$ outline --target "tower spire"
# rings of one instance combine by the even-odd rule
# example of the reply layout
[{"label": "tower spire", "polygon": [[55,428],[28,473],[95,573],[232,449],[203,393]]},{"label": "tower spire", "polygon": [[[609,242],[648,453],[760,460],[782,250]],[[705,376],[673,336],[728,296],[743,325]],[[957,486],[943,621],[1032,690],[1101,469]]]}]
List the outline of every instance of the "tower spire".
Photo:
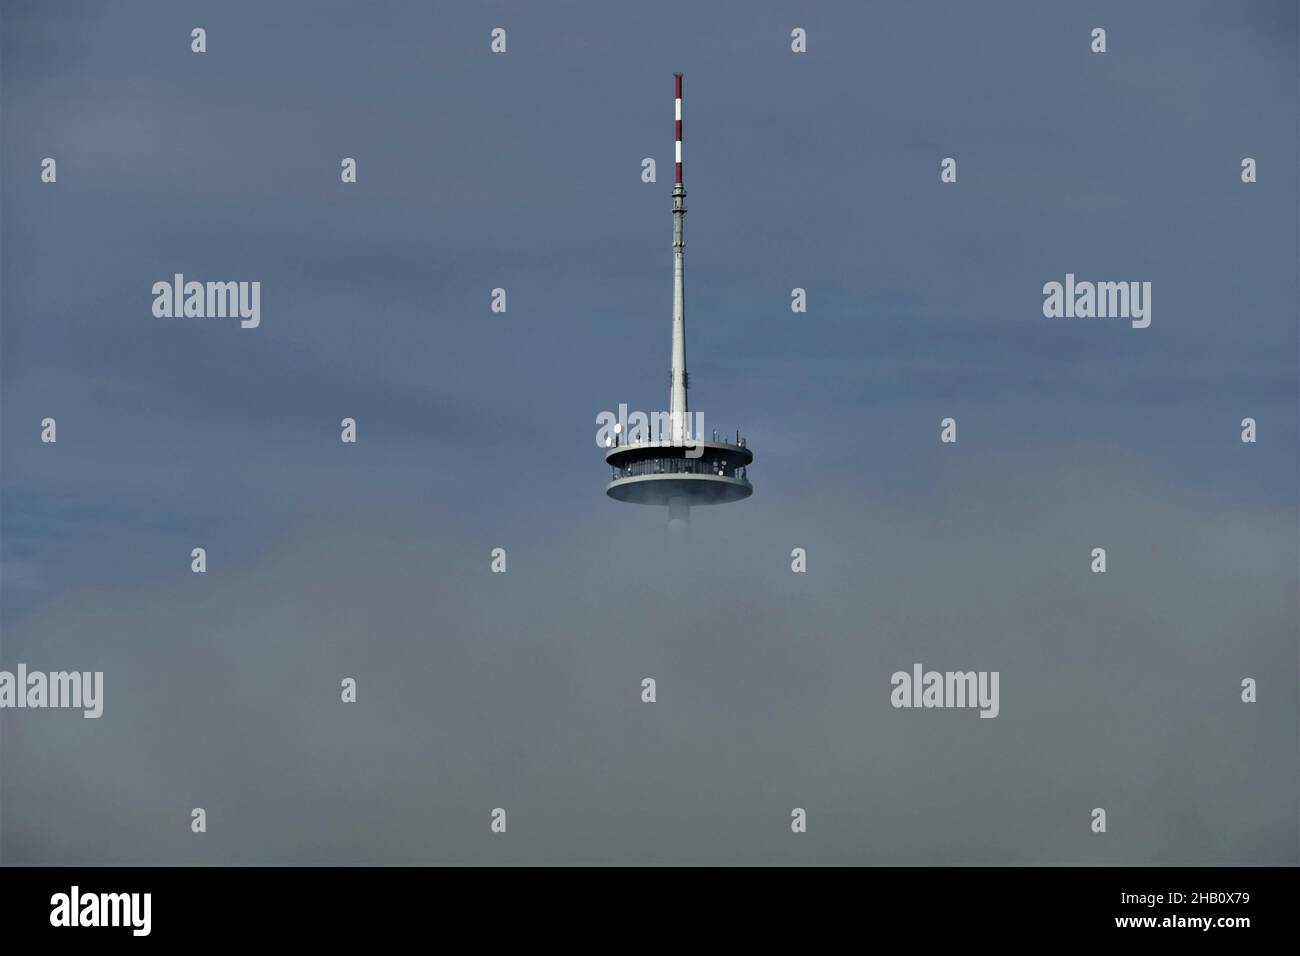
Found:
[{"label": "tower spire", "polygon": [[684,218],[685,214],[682,157],[682,73],[675,73],[675,183],[673,191],[673,286],[672,349],[669,410],[673,445],[684,444],[687,436],[689,416],[688,407],[688,381],[685,352],[684,277]]}]

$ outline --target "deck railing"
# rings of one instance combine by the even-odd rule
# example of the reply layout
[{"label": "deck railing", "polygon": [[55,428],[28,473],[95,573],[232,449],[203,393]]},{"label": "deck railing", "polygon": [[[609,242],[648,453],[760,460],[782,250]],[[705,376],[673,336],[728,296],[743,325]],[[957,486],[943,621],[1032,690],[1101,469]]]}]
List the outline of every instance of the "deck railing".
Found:
[{"label": "deck railing", "polygon": [[737,431],[734,436],[716,432],[708,439],[704,439],[698,436],[694,436],[686,443],[674,443],[662,438],[652,438],[648,441],[628,442],[626,434],[614,434],[611,447],[680,447],[684,445],[696,447],[704,443],[714,444],[743,449],[747,447],[746,438]]},{"label": "deck railing", "polygon": [[747,480],[745,476],[746,466],[738,466],[723,459],[690,459],[675,457],[667,458],[647,459],[630,463],[622,467],[613,468],[611,480],[652,475],[691,474],[711,475],[742,480]]}]

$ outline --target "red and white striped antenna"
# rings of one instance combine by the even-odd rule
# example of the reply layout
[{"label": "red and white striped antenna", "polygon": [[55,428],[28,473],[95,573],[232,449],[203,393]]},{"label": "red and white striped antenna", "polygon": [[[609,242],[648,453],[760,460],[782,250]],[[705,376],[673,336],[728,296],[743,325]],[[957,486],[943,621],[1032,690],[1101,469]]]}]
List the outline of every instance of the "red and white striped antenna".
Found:
[{"label": "red and white striped antenna", "polygon": [[682,167],[682,89],[683,73],[675,73],[675,130],[676,150],[675,154],[676,176],[675,183],[680,186],[683,182]]},{"label": "red and white striped antenna", "polygon": [[688,378],[686,369],[684,287],[684,238],[685,194],[682,169],[682,73],[675,73],[676,183],[673,190],[673,261],[674,265],[671,381],[669,406],[673,445],[681,445],[686,441],[688,429]]}]

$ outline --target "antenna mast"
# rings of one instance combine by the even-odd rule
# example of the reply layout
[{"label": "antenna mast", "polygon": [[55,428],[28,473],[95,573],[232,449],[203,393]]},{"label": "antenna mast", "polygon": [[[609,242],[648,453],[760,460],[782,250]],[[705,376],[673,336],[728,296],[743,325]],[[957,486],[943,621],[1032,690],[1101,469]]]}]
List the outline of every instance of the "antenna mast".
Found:
[{"label": "antenna mast", "polygon": [[682,157],[682,73],[675,73],[675,182],[673,194],[673,288],[672,341],[672,359],[669,408],[673,445],[680,445],[686,442],[689,417],[687,392],[688,378],[686,369],[684,315],[684,218],[685,214]]}]

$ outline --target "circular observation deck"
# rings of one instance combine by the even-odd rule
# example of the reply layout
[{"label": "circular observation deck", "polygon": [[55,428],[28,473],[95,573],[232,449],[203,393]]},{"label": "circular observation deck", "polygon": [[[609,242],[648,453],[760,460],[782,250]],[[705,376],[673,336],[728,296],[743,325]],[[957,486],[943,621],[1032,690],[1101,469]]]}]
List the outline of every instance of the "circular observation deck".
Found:
[{"label": "circular observation deck", "polygon": [[753,493],[746,469],[754,457],[748,447],[722,442],[703,441],[690,446],[655,443],[627,444],[609,448],[605,457],[613,472],[606,488],[607,495],[619,501],[664,506],[677,499],[694,506],[725,503],[745,499]]}]

